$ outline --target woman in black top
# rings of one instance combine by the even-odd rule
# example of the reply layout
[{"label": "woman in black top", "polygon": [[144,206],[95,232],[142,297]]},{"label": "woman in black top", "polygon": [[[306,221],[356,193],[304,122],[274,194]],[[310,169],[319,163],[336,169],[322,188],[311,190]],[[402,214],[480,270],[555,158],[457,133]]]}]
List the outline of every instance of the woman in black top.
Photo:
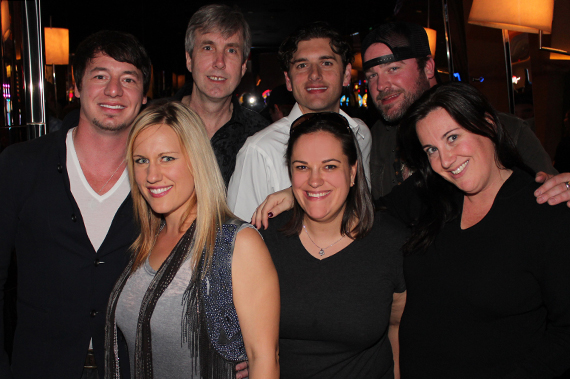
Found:
[{"label": "woman in black top", "polygon": [[538,188],[533,177],[526,171],[492,107],[476,89],[466,85],[455,83],[433,88],[419,100],[400,126],[401,148],[406,164],[415,171],[412,178],[425,207],[414,228],[411,238],[404,246],[404,271],[409,294],[400,329],[402,378],[551,378],[562,373],[570,364],[570,212],[565,205],[550,207],[538,205],[532,193]]},{"label": "woman in black top", "polygon": [[405,300],[405,295],[400,248],[407,234],[404,228],[387,214],[373,214],[371,199],[361,162],[360,150],[346,119],[336,112],[306,114],[293,123],[286,158],[290,173],[295,202],[293,210],[280,216],[262,233],[278,272],[281,292],[280,363],[282,378],[393,378],[394,366],[390,342],[395,342],[393,348],[397,353],[397,328]]}]

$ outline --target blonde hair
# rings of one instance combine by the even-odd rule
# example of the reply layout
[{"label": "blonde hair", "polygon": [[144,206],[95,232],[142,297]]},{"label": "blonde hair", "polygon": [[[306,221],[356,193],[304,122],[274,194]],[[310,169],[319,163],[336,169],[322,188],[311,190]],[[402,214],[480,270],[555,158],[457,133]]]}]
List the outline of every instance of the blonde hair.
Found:
[{"label": "blonde hair", "polygon": [[172,101],[158,101],[148,106],[135,120],[129,135],[127,145],[127,160],[129,177],[133,202],[135,220],[140,228],[140,234],[131,246],[134,256],[133,271],[140,267],[150,254],[153,248],[162,220],[161,215],[154,212],[143,197],[135,180],[133,155],[134,143],[141,132],[154,125],[164,125],[170,127],[177,135],[183,151],[189,163],[189,169],[194,178],[195,194],[195,203],[191,202],[188,209],[183,214],[181,224],[182,226],[196,203],[197,206],[195,235],[191,253],[191,262],[193,269],[197,269],[203,254],[208,268],[212,257],[217,232],[226,218],[234,217],[226,203],[226,189],[212,148],[203,123],[199,116],[181,103]]}]

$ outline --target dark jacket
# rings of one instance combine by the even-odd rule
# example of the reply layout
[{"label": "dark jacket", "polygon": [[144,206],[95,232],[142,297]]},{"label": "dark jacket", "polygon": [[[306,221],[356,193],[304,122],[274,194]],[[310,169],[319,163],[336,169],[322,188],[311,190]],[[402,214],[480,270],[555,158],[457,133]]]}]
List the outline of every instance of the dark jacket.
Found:
[{"label": "dark jacket", "polygon": [[[17,323],[12,360],[12,371],[15,378],[66,378],[75,379],[80,378],[90,340],[92,337],[97,362],[102,372],[103,358],[105,311],[108,298],[114,283],[128,261],[128,248],[136,236],[130,194],[125,200],[116,213],[109,231],[99,250],[95,251],[88,237],[80,211],[71,193],[66,167],[66,134],[71,125],[67,124],[59,131],[37,139],[8,147],[0,156],[0,174],[3,179],[0,190],[0,315],[3,309],[3,290],[11,254],[15,249],[18,269]],[[0,377],[9,378],[7,359],[3,343],[3,321],[0,317]]]},{"label": "dark jacket", "polygon": [[[264,128],[271,123],[258,113],[249,109],[242,107],[236,97],[232,95],[231,99],[233,107],[231,119],[218,130],[212,137],[210,141],[226,186],[227,187],[235,169],[237,154],[249,136],[251,136]],[[183,97],[191,95],[192,89],[192,83],[187,83],[183,87],[172,99],[182,101]]]}]

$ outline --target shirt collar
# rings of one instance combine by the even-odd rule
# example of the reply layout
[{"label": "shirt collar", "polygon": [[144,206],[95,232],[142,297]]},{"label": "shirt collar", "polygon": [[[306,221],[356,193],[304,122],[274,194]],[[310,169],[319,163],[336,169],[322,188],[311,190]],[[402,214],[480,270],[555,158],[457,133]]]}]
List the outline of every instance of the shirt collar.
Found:
[{"label": "shirt collar", "polygon": [[[364,140],[365,138],[364,134],[360,130],[360,125],[343,111],[341,108],[338,113],[345,117],[348,121],[348,122],[356,137]],[[288,117],[289,122],[290,126],[295,120],[303,115],[303,114],[297,102],[292,109]]]}]

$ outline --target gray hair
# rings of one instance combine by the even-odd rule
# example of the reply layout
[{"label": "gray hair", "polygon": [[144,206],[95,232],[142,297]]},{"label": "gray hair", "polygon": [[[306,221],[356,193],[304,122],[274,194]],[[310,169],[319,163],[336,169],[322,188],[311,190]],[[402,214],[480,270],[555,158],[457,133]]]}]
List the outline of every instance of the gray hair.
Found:
[{"label": "gray hair", "polygon": [[242,32],[243,46],[243,62],[247,61],[251,47],[251,34],[249,26],[242,13],[237,9],[226,5],[216,4],[212,4],[201,7],[198,11],[194,13],[189,22],[186,33],[185,42],[185,48],[187,53],[191,56],[194,48],[196,30],[205,33],[215,31],[220,32],[224,38],[229,38],[238,32]]}]

